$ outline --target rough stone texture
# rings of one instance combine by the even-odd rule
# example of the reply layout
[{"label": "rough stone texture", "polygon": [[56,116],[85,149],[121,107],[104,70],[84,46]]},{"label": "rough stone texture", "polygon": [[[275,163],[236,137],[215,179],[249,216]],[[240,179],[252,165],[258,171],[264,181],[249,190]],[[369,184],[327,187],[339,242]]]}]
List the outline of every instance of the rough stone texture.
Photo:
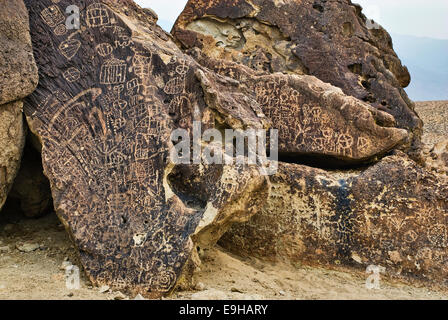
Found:
[{"label": "rough stone texture", "polygon": [[28,13],[22,0],[3,0],[1,4],[0,17],[0,105],[23,98],[30,94],[37,86],[38,80],[37,68],[33,58],[31,42],[29,31]]},{"label": "rough stone texture", "polygon": [[448,175],[448,139],[446,140],[435,144],[433,148],[429,150],[429,154],[426,160],[426,164],[429,169],[437,173],[444,174]]},{"label": "rough stone texture", "polygon": [[[182,188],[181,181],[172,178],[179,170],[170,160],[170,132],[180,127],[192,131],[193,120],[202,122],[203,129],[212,128],[218,121],[223,127],[240,128],[267,128],[264,117],[253,110],[256,101],[239,91],[234,80],[219,76],[200,66],[190,57],[183,54],[164,31],[155,24],[156,18],[150,11],[140,9],[131,1],[74,1],[26,0],[30,15],[33,45],[40,78],[38,89],[26,100],[25,112],[31,129],[41,140],[44,171],[50,182],[56,212],[66,227],[79,251],[80,259],[92,283],[98,286],[107,285],[114,289],[156,298],[169,293],[177,283],[184,283],[184,276],[193,269],[197,259],[196,244],[212,245],[226,230],[231,221],[246,221],[267,197],[268,183],[256,167],[228,166],[207,167],[203,166],[188,166],[184,175],[198,177],[197,187],[209,191],[196,200],[191,190]],[[81,10],[81,30],[66,30],[64,11],[70,5],[77,5]]]},{"label": "rough stone texture", "polygon": [[448,122],[446,121],[448,118],[448,101],[428,101],[424,102],[416,102],[416,109],[424,122],[424,132],[422,140],[424,144],[424,155],[426,162],[426,166],[428,169],[441,174],[448,174]]},{"label": "rough stone texture", "polygon": [[[352,4],[350,0],[336,1],[311,0],[293,1],[261,0],[228,0],[224,1],[190,0],[173,29],[172,34],[185,49],[200,48],[207,56],[238,62],[265,73],[280,72],[296,74],[309,74],[342,89],[344,93],[370,103],[375,108],[386,111],[395,117],[398,127],[409,130],[411,134],[404,148],[416,159],[420,160],[422,126],[422,122],[414,111],[414,104],[409,99],[403,89],[410,83],[410,75],[393,50],[392,39],[384,29],[364,16],[359,5]],[[289,117],[297,118],[296,110],[289,110]]]},{"label": "rough stone texture", "polygon": [[37,85],[38,77],[37,70],[32,53],[31,41],[29,31],[28,14],[23,2],[19,0],[5,0],[1,2],[0,19],[0,209],[2,208],[20,166],[20,161],[25,139],[25,131],[23,125],[22,102],[16,101],[31,93]]},{"label": "rough stone texture", "polygon": [[352,163],[373,160],[400,145],[408,136],[406,130],[394,128],[394,120],[391,115],[373,108],[368,104],[350,96],[346,96],[340,89],[323,82],[313,76],[301,75],[285,75],[281,74],[269,75],[258,74],[250,69],[238,64],[204,57],[197,50],[192,53],[202,65],[222,75],[230,76],[239,82],[239,88],[252,96],[258,102],[262,112],[271,120],[272,127],[279,130],[279,152],[284,156],[290,156],[296,159],[301,156],[306,156],[319,160],[339,160],[329,162]]},{"label": "rough stone texture", "polygon": [[266,206],[247,223],[234,226],[219,243],[231,250],[274,260],[283,260],[296,264],[322,265],[353,268],[365,272],[367,265],[385,266],[388,276],[409,280],[421,280],[444,286],[448,285],[448,235],[447,231],[448,207],[448,180],[425,170],[403,154],[399,154],[385,158],[376,165],[362,172],[330,172],[298,165],[281,164],[278,174],[271,178],[272,191]]},{"label": "rough stone texture", "polygon": [[416,109],[418,113],[421,117],[424,123],[424,132],[422,142],[431,148],[436,144],[442,142],[448,138],[448,122],[445,120],[448,119],[448,101],[428,101],[424,102],[416,102]]},{"label": "rough stone texture", "polygon": [[3,207],[18,171],[19,171],[22,152],[25,142],[25,131],[23,123],[22,109],[23,103],[18,101],[0,106],[0,208]]}]

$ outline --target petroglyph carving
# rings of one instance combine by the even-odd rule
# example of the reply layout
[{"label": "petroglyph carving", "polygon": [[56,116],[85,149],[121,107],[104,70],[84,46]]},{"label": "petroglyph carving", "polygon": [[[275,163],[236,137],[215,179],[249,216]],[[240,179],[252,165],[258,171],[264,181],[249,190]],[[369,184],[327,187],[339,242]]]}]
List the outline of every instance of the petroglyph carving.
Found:
[{"label": "petroglyph carving", "polygon": [[90,27],[100,27],[112,25],[113,21],[110,16],[109,11],[107,7],[100,3],[96,3],[87,7],[86,17],[87,25]]},{"label": "petroglyph carving", "polygon": [[77,53],[81,46],[81,42],[79,40],[73,39],[69,39],[62,42],[59,47],[61,53],[69,60],[71,60]]},{"label": "petroglyph carving", "polygon": [[53,5],[41,11],[41,16],[45,23],[49,26],[53,28],[62,23],[65,22],[65,16],[57,5]]},{"label": "petroglyph carving", "polygon": [[64,72],[63,77],[69,82],[76,82],[80,77],[80,72],[77,68],[71,67]]},{"label": "petroglyph carving", "polygon": [[184,85],[185,83],[183,78],[179,77],[175,77],[166,83],[166,85],[164,89],[165,93],[173,95],[182,93],[184,89]]},{"label": "petroglyph carving", "polygon": [[54,30],[54,33],[58,36],[62,36],[66,34],[68,30],[67,29],[65,25],[63,24],[58,25]]},{"label": "petroglyph carving", "polygon": [[125,61],[113,58],[107,61],[101,66],[100,79],[100,84],[110,84],[108,85],[124,83],[126,80],[127,65]]},{"label": "petroglyph carving", "polygon": [[113,46],[108,43],[104,43],[100,44],[96,47],[97,51],[100,56],[105,57],[111,55],[113,51]]}]

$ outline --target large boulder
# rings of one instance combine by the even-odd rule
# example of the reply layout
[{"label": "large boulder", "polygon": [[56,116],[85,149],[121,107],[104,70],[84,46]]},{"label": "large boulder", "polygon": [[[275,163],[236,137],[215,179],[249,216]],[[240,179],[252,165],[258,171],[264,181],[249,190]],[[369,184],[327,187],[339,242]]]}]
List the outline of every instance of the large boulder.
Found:
[{"label": "large boulder", "polygon": [[[167,34],[156,25],[156,18],[150,10],[144,10],[129,0],[92,2],[81,0],[43,1],[26,0],[30,16],[33,45],[40,78],[38,89],[26,100],[25,111],[30,129],[41,141],[44,172],[50,181],[55,209],[79,251],[80,260],[93,285],[108,285],[114,289],[156,298],[169,293],[197,263],[197,245],[213,245],[234,221],[247,221],[267,197],[268,187],[267,180],[256,167],[212,165],[176,166],[169,155],[173,146],[170,137],[173,130],[182,128],[194,134],[194,121],[201,123],[203,131],[219,122],[222,127],[263,129],[268,127],[263,115],[255,112],[257,102],[242,91],[234,80],[219,76],[196,63],[192,58],[182,53]],[[67,30],[65,11],[70,5],[74,13],[80,8],[80,29]],[[198,190],[208,190],[198,195],[184,187],[193,182]]]},{"label": "large boulder", "polygon": [[390,114],[376,109],[361,100],[345,95],[342,90],[320,80],[313,76],[303,75],[286,75],[278,73],[273,75],[268,75],[256,72],[240,64],[206,57],[196,50],[191,52],[200,64],[212,70],[221,75],[229,76],[237,80],[242,88],[257,101],[261,110],[271,122],[273,128],[278,130],[279,140],[278,146],[281,158],[293,161],[311,161],[315,163],[324,163],[331,166],[351,165],[369,161],[374,161],[391,150],[400,146],[409,137],[406,130],[394,128],[395,120]]},{"label": "large boulder", "polygon": [[29,30],[28,13],[22,0],[4,0],[2,3],[2,8],[0,12],[0,105],[2,105],[25,97],[31,93],[37,85],[38,81],[37,67],[34,61]]},{"label": "large boulder", "polygon": [[6,0],[1,3],[0,18],[0,209],[3,207],[12,184],[20,166],[21,156],[25,141],[25,132],[22,111],[23,104],[20,100],[32,92],[37,85],[38,79],[37,68],[34,61],[29,30],[28,13],[22,0]]},{"label": "large boulder", "polygon": [[412,281],[418,280],[427,281],[435,285],[447,286],[448,267],[448,178],[429,173],[401,152],[396,155],[387,157],[377,164],[363,171],[330,172],[294,164],[281,164],[278,173],[271,178],[272,191],[266,205],[247,223],[236,225],[221,239],[220,244],[233,251],[270,260],[317,266],[343,267],[364,272],[369,265],[383,266],[389,276]]},{"label": "large boulder", "polygon": [[[373,107],[389,113],[395,118],[397,127],[408,130],[410,135],[403,148],[415,159],[421,160],[421,146],[422,122],[414,111],[414,103],[410,101],[403,89],[411,82],[408,70],[404,67],[394,51],[390,35],[380,26],[363,15],[362,8],[349,0],[337,1],[314,0],[292,1],[262,0],[240,0],[214,1],[190,0],[172,30],[172,34],[184,49],[198,48],[209,57],[224,59],[244,64],[260,72],[269,73],[281,72],[290,74],[311,75],[342,89],[344,93],[369,103]],[[289,112],[289,118],[301,117],[293,107]],[[296,143],[291,139],[290,144]]]},{"label": "large boulder", "polygon": [[22,153],[25,143],[25,137],[26,135],[23,122],[22,107],[23,103],[21,101],[17,101],[0,106],[0,208],[2,208],[5,203],[16,176],[20,167]]}]

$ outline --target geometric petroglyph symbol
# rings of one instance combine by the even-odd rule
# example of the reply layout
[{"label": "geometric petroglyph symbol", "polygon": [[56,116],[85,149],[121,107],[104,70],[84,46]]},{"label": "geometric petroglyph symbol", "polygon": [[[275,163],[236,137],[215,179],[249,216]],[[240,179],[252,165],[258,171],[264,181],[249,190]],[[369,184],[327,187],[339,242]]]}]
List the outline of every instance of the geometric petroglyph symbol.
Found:
[{"label": "geometric petroglyph symbol", "polygon": [[72,67],[68,69],[63,73],[63,77],[69,82],[74,82],[78,80],[79,80],[80,76],[80,71],[76,68]]},{"label": "geometric petroglyph symbol", "polygon": [[79,40],[73,39],[67,39],[60,44],[59,48],[61,53],[69,60],[71,60],[77,53],[81,46],[81,42]]},{"label": "geometric petroglyph symbol", "polygon": [[54,30],[55,35],[60,36],[65,35],[67,33],[67,29],[65,25],[63,24],[61,24],[57,26]]},{"label": "geometric petroglyph symbol", "polygon": [[100,84],[106,84],[110,85],[115,84],[120,84],[126,82],[126,74],[127,64],[122,60],[112,58],[104,63],[101,68],[100,79]]},{"label": "geometric petroglyph symbol", "polygon": [[185,83],[183,78],[178,77],[174,77],[176,78],[169,80],[164,89],[165,93],[170,94],[179,94],[183,92],[184,87]]},{"label": "geometric petroglyph symbol", "polygon": [[101,27],[111,25],[113,22],[110,17],[108,10],[105,6],[99,3],[97,3],[90,5],[87,9],[87,25],[90,27]]},{"label": "geometric petroglyph symbol", "polygon": [[65,17],[57,5],[53,5],[41,11],[41,16],[45,23],[51,27],[55,27],[61,23],[65,21]]},{"label": "geometric petroglyph symbol", "polygon": [[103,43],[101,44],[100,44],[96,47],[97,51],[100,56],[105,57],[109,55],[113,52],[113,46],[107,43]]},{"label": "geometric petroglyph symbol", "polygon": [[446,225],[438,224],[436,225],[432,226],[429,230],[427,235],[429,240],[434,246],[442,248],[446,248],[448,245],[448,238]]}]

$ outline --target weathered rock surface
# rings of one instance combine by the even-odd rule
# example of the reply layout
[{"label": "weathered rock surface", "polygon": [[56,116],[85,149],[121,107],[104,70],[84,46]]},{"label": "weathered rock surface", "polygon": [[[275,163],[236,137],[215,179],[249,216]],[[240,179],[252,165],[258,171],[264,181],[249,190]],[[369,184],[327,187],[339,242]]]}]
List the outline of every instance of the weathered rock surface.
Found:
[{"label": "weathered rock surface", "polygon": [[31,42],[29,31],[28,13],[22,0],[6,0],[1,2],[0,19],[0,209],[2,208],[20,166],[20,161],[25,139],[25,131],[23,125],[22,104],[19,100],[32,92],[36,87],[38,78],[37,69],[33,58]]},{"label": "weathered rock surface", "polygon": [[0,16],[0,105],[2,105],[25,97],[33,91],[37,85],[38,79],[37,68],[33,58],[31,42],[29,31],[28,13],[22,0],[4,0],[1,5]]},{"label": "weathered rock surface", "polygon": [[[139,8],[131,1],[71,1],[28,1],[34,50],[40,77],[38,89],[26,100],[25,112],[31,129],[41,140],[44,171],[50,182],[56,211],[77,247],[86,273],[94,284],[150,297],[159,297],[170,292],[186,272],[193,268],[196,257],[196,243],[208,245],[220,238],[232,221],[246,221],[266,197],[267,183],[256,167],[228,166],[190,166],[184,174],[198,177],[198,185],[207,192],[198,200],[172,176],[180,170],[170,161],[170,134],[174,129],[185,128],[191,133],[193,121],[202,122],[203,130],[213,127],[218,120],[224,126],[234,128],[266,128],[265,119],[253,110],[256,101],[238,91],[234,80],[219,76],[200,66],[190,57],[183,54],[164,31],[155,24],[156,17],[150,11]],[[69,5],[77,5],[80,9],[80,30],[66,30],[64,12]]]},{"label": "weathered rock surface", "polygon": [[204,57],[196,51],[191,53],[196,56],[198,62],[219,74],[229,76],[238,81],[240,90],[243,89],[257,101],[262,111],[272,122],[272,128],[279,130],[279,152],[286,156],[293,156],[296,160],[302,155],[328,160],[332,158],[336,159],[343,163],[353,163],[371,160],[382,155],[398,146],[406,140],[408,136],[406,130],[394,128],[394,120],[392,116],[374,108],[368,104],[350,96],[345,95],[340,89],[323,82],[313,76],[301,75],[263,75],[255,72],[238,64]]},{"label": "weathered rock surface", "polygon": [[448,207],[448,180],[427,171],[401,153],[385,158],[377,164],[362,172],[330,172],[298,165],[281,164],[278,174],[271,178],[272,192],[266,205],[247,223],[234,226],[219,243],[228,249],[273,260],[285,260],[293,263],[315,265],[343,266],[358,269],[364,272],[369,265],[385,266],[388,276],[429,281],[437,285],[447,285],[448,267],[448,235],[447,231]]},{"label": "weathered rock surface", "polygon": [[17,101],[0,106],[0,208],[3,207],[18,171],[19,171],[22,153],[25,143],[25,137],[26,135],[24,127],[22,111],[23,102]]},{"label": "weathered rock surface", "polygon": [[437,173],[448,175],[448,139],[438,143],[434,145],[434,147],[429,150],[429,155],[426,159],[426,164],[429,169]]},{"label": "weathered rock surface", "polygon": [[[403,89],[410,83],[410,75],[393,50],[392,39],[382,27],[369,20],[362,14],[360,6],[353,4],[350,0],[338,1],[308,0],[300,1],[252,0],[206,1],[190,0],[173,29],[173,35],[185,49],[198,48],[210,57],[224,59],[244,64],[260,72],[269,73],[277,72],[312,75],[341,89],[346,94],[367,102],[377,109],[385,111],[394,116],[398,128],[406,129],[411,133],[404,149],[416,159],[420,158],[421,146],[422,122],[414,111],[414,104],[409,99]],[[291,109],[287,111],[290,118],[298,118],[297,110]]]}]

